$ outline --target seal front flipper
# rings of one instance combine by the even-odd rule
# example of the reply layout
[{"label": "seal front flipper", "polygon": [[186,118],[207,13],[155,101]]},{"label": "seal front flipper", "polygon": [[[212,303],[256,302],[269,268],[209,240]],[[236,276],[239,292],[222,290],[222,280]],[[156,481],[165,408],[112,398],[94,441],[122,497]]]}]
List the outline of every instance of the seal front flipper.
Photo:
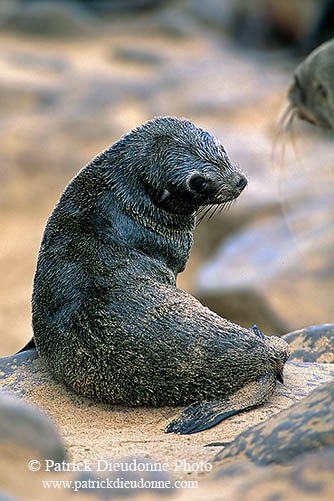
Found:
[{"label": "seal front flipper", "polygon": [[191,434],[206,430],[216,425],[228,417],[257,406],[261,404],[271,396],[276,384],[276,377],[272,374],[267,374],[246,385],[225,399],[223,400],[216,400],[208,402],[198,402],[193,404],[188,407],[175,419],[168,424],[165,429],[165,433]]}]

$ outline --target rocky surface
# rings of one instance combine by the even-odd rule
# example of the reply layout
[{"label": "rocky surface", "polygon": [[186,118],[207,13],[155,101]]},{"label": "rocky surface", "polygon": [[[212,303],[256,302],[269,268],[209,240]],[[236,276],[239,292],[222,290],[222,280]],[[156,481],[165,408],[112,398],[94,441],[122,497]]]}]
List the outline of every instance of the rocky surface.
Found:
[{"label": "rocky surface", "polygon": [[320,499],[324,501],[330,501],[334,494],[333,470],[334,466],[334,447],[321,450],[312,454],[298,458],[293,463],[289,469],[285,471],[280,469],[270,468],[266,472],[261,471],[250,477],[244,480],[233,496],[233,499],[240,501],[246,498],[250,500],[261,500],[276,499],[283,499],[289,501],[295,501],[296,499],[311,500]]},{"label": "rocky surface", "polygon": [[55,462],[60,462],[66,460],[66,453],[63,441],[53,423],[35,406],[29,405],[22,400],[9,393],[4,392],[0,392],[0,449],[8,447],[8,442],[21,451],[19,456],[31,459],[32,450],[36,459],[50,459]]},{"label": "rocky surface", "polygon": [[292,332],[284,336],[284,338],[290,345],[291,352],[290,361],[312,362],[323,363],[334,363],[334,324],[326,324],[320,325],[312,326]]},{"label": "rocky surface", "polygon": [[[250,463],[241,463],[221,470],[210,479],[203,481],[199,489],[191,493],[191,500],[200,501],[204,499],[226,499],[236,501],[242,501],[246,499],[252,501],[285,500],[283,501],[308,500],[313,501],[317,499],[324,501],[332,501],[334,493],[333,471],[334,465],[334,447],[327,447],[313,453],[300,456],[291,462],[288,468],[282,468],[281,466],[271,465],[265,468],[257,467]],[[189,492],[184,491],[180,499],[185,500],[189,499]]]},{"label": "rocky surface", "polygon": [[1,24],[3,29],[29,35],[40,36],[46,36],[67,37],[71,38],[81,36],[88,36],[94,33],[94,17],[84,6],[82,2],[73,0],[65,1],[39,0],[29,1],[5,0],[1,13]]},{"label": "rocky surface", "polygon": [[334,431],[333,427],[334,417],[334,383],[333,381],[314,390],[306,397],[286,410],[258,425],[242,433],[230,444],[217,454],[215,461],[220,467],[242,461],[246,458],[258,465],[266,465],[271,463],[284,464],[302,454],[328,446],[334,446]]}]

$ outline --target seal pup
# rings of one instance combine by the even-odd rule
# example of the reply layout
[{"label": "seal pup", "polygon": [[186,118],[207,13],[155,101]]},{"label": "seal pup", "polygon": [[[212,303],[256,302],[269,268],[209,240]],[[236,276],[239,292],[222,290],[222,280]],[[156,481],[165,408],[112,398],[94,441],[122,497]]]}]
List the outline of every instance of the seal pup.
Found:
[{"label": "seal pup", "polygon": [[291,120],[286,123],[288,127],[296,114],[299,118],[330,131],[334,132],[334,38],[316,48],[296,69],[294,75],[294,79],[288,91],[288,96],[289,106],[283,118],[283,122],[289,116]]},{"label": "seal pup", "polygon": [[211,427],[226,417],[261,403],[273,393],[277,379],[282,381],[283,366],[289,355],[288,345],[283,339],[264,336],[259,330],[240,327],[215,314],[186,292],[176,287],[176,276],[185,269],[192,243],[197,211],[201,208],[226,204],[238,197],[247,184],[246,176],[231,163],[222,144],[212,135],[184,119],[161,117],[148,122],[130,132],[87,164],[68,185],[47,223],[41,245],[35,277],[32,304],[34,338],[38,352],[55,377],[81,395],[104,402],[134,406],[190,406],[166,428],[166,432],[193,433]]}]

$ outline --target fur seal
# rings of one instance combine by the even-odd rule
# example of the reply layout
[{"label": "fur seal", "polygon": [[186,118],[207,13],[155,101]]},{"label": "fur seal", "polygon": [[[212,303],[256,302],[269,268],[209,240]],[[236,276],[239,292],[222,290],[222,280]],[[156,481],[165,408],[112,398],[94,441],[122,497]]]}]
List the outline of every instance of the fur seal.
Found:
[{"label": "fur seal", "polygon": [[333,39],[321,45],[310,54],[296,69],[294,76],[294,80],[288,91],[288,98],[290,105],[288,109],[288,113],[296,114],[298,117],[327,130],[334,131],[334,39]]},{"label": "fur seal", "polygon": [[47,223],[41,245],[35,277],[32,304],[34,338],[38,352],[55,377],[81,395],[107,403],[120,403],[132,406],[190,406],[166,428],[166,432],[193,433],[213,426],[228,416],[262,403],[273,393],[277,379],[282,381],[283,366],[289,355],[288,343],[278,337],[266,337],[257,329],[243,328],[222,318],[202,305],[193,297],[175,286],[177,275],[184,270],[189,256],[197,212],[200,208],[225,204],[238,197],[247,184],[246,176],[231,163],[222,144],[210,134],[184,119],[161,117],[148,122],[133,130],[88,163],[68,185]]}]

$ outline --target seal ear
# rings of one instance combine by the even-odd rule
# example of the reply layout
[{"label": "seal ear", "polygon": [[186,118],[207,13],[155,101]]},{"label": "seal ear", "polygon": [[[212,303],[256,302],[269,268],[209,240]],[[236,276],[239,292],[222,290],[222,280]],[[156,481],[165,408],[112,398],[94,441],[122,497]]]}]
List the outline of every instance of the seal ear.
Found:
[{"label": "seal ear", "polygon": [[166,189],[164,189],[162,194],[158,201],[159,204],[161,204],[170,196],[170,192]]}]

